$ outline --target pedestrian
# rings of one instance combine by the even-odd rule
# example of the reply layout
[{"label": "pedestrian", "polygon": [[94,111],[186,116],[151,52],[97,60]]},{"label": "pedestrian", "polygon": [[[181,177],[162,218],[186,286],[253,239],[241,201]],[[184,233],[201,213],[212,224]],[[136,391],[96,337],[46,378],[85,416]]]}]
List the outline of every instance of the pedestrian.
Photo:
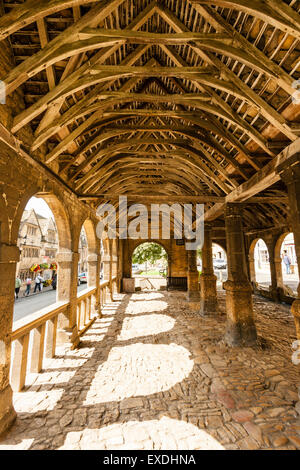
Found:
[{"label": "pedestrian", "polygon": [[283,262],[285,264],[286,268],[286,274],[290,274],[291,259],[290,258],[287,253],[287,251],[284,251]]},{"label": "pedestrian", "polygon": [[57,287],[57,275],[56,271],[53,271],[52,280],[52,287],[55,291]]},{"label": "pedestrian", "polygon": [[26,290],[24,294],[24,296],[29,296],[31,288],[32,280],[30,277],[27,277],[25,282],[26,284]]},{"label": "pedestrian", "polygon": [[42,283],[44,283],[44,279],[41,273],[40,275],[40,281],[41,279],[40,286],[40,291],[42,292],[44,284]]},{"label": "pedestrian", "polygon": [[21,285],[22,285],[22,282],[20,278],[18,277],[16,277],[15,284],[15,298],[18,299],[18,297]]},{"label": "pedestrian", "polygon": [[41,293],[42,287],[41,289],[41,284],[43,281],[43,279],[41,275],[39,273],[35,279],[35,283],[34,294],[37,290],[38,289]]}]

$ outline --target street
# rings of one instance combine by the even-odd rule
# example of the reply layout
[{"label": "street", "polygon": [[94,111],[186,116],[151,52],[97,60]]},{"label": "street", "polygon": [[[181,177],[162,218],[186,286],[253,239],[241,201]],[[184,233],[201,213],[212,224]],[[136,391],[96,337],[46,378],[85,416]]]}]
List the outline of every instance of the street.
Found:
[{"label": "street", "polygon": [[[29,315],[56,302],[56,295],[57,291],[51,288],[36,294],[32,294],[28,297],[25,297],[21,294],[19,298],[15,300],[15,305],[14,312],[13,321],[16,321]],[[85,290],[87,288],[87,284],[82,284],[78,286],[78,292]]]},{"label": "street", "polygon": [[[283,284],[290,287],[296,294],[297,290],[297,289],[299,282],[298,274],[297,273],[293,274],[289,274],[283,273]],[[271,284],[271,278],[270,273],[267,269],[267,271],[263,271],[257,270],[256,275],[256,281],[259,285],[265,287],[263,288],[268,288]]]}]

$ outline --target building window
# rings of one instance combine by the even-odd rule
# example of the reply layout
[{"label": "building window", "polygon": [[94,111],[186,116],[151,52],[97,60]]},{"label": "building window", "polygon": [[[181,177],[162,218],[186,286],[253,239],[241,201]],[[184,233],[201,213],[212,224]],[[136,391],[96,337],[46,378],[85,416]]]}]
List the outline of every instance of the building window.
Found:
[{"label": "building window", "polygon": [[37,228],[36,227],[28,226],[28,235],[35,236],[37,232]]}]

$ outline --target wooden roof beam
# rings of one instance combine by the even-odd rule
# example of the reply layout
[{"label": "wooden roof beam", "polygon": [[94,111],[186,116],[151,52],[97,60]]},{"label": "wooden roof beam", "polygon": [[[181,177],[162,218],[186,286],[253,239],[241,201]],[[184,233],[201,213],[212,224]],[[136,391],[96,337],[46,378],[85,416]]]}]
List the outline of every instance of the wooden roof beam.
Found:
[{"label": "wooden roof beam", "polygon": [[281,0],[266,0],[263,2],[259,0],[250,0],[252,1],[244,0],[189,0],[191,4],[214,5],[226,8],[240,10],[261,19],[265,22],[299,39],[300,39],[300,30],[299,15],[290,7]]}]

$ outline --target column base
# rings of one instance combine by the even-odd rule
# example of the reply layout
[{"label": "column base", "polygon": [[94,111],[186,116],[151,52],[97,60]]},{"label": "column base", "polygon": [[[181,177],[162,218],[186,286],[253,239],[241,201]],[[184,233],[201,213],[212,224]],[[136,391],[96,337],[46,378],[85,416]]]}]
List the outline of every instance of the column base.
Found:
[{"label": "column base", "polygon": [[186,298],[188,305],[189,309],[193,311],[199,311],[200,299],[200,292],[198,291],[188,291]]},{"label": "column base", "polygon": [[218,305],[216,284],[217,278],[214,274],[201,274],[200,279],[201,290],[200,311],[200,316],[212,316],[218,313]]},{"label": "column base", "polygon": [[17,415],[12,403],[12,394],[13,394],[10,384],[5,389],[0,392],[0,435],[6,432],[11,426],[15,420]]},{"label": "column base", "polygon": [[186,299],[188,300],[186,301],[193,302],[200,302],[200,292],[198,291],[188,291]]},{"label": "column base", "polygon": [[67,327],[60,329],[58,329],[57,334],[57,344],[60,345],[65,345],[71,349],[72,350],[78,348],[80,344],[80,338],[78,334],[78,330],[76,325],[72,328],[67,328]]},{"label": "column base", "polygon": [[227,320],[225,336],[225,342],[232,347],[255,346],[257,343],[257,334],[254,319],[252,299],[252,291],[250,283],[246,282],[241,282],[227,281],[223,284],[226,291],[226,306]]},{"label": "column base", "polygon": [[273,301],[277,303],[280,303],[280,292],[279,288],[275,287],[273,288],[271,287],[270,291],[272,298]]},{"label": "column base", "polygon": [[201,316],[205,317],[210,316],[214,316],[219,313],[218,304],[217,298],[211,298],[207,299],[201,299],[200,302],[200,310],[199,312]]},{"label": "column base", "polygon": [[300,341],[300,299],[298,299],[294,301],[291,307],[291,311],[294,317],[294,319],[296,330],[297,339],[299,339]]}]

